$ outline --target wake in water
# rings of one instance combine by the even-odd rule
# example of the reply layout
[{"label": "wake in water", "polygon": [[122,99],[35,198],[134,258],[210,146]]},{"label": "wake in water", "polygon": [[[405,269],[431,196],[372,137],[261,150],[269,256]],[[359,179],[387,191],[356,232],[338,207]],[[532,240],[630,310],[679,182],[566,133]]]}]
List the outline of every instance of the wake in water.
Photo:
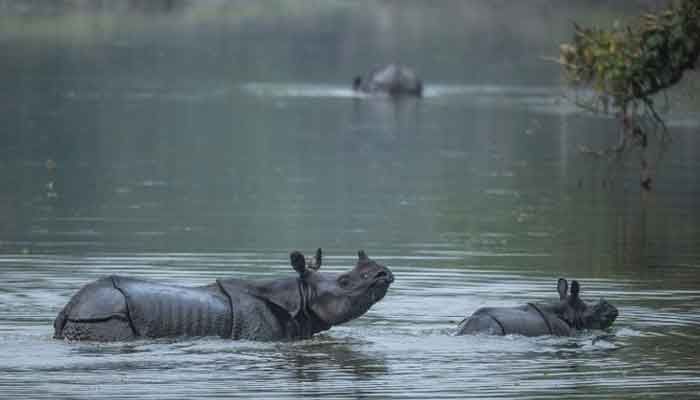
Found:
[{"label": "wake in water", "polygon": [[[349,98],[388,98],[388,95],[363,93],[353,90],[350,85],[346,86],[329,84],[289,83],[249,82],[240,86],[243,91],[257,96],[268,97],[326,97]],[[434,84],[426,87],[422,97],[431,98],[453,96],[496,96],[500,97],[511,96],[554,96],[561,95],[561,89],[556,87],[520,86],[472,85]]]},{"label": "wake in water", "polygon": [[[607,118],[602,115],[593,115],[580,108],[572,101],[572,97],[565,88],[555,86],[481,85],[460,85],[441,83],[426,85],[421,99],[401,97],[400,101],[424,101],[435,103],[455,102],[487,107],[525,108],[540,113],[562,115],[580,114],[585,113],[590,116],[601,118]],[[263,98],[320,98],[397,100],[388,95],[379,93],[369,94],[353,90],[350,86],[327,84],[255,82],[248,82],[239,86],[244,93]],[[693,127],[700,126],[700,114],[694,113],[670,115],[668,119],[668,126],[687,127]]]}]

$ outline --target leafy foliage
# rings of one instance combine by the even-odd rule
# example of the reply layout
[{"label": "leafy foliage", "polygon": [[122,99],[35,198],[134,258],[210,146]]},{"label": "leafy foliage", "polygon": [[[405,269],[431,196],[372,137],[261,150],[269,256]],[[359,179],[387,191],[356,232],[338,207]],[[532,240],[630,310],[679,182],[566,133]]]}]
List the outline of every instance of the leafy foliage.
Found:
[{"label": "leafy foliage", "polygon": [[559,62],[564,66],[567,80],[574,85],[583,85],[592,88],[598,96],[599,104],[607,112],[609,105],[624,112],[628,106],[641,102],[648,106],[652,105],[650,97],[659,92],[675,84],[682,78],[684,71],[692,69],[700,53],[700,0],[683,0],[672,4],[669,8],[657,14],[648,13],[641,16],[634,24],[625,27],[615,26],[612,30],[576,27],[573,43],[561,45]]},{"label": "leafy foliage", "polygon": [[[579,105],[591,111],[614,114],[621,123],[620,139],[618,144],[612,148],[614,154],[621,154],[631,145],[640,148],[641,186],[646,190],[651,190],[651,179],[650,164],[645,153],[648,141],[647,131],[649,127],[656,132],[662,127],[661,143],[666,143],[667,135],[664,122],[654,107],[653,96],[679,82],[685,72],[693,68],[700,54],[700,0],[678,0],[671,3],[667,9],[657,13],[647,13],[640,16],[631,25],[623,27],[616,23],[612,29],[584,28],[576,25],[573,43],[561,44],[558,62],[563,65],[567,80],[574,86],[592,89],[592,100],[586,103],[576,100]],[[604,156],[609,151],[592,151],[586,148],[581,148],[585,152]],[[660,147],[659,154],[660,160],[664,146]]]}]

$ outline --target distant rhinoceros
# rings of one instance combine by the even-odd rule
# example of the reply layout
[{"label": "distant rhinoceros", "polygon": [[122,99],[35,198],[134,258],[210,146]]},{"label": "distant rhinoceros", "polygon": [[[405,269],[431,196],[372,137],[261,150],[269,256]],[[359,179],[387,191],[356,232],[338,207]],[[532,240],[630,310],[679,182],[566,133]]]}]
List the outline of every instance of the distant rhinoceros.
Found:
[{"label": "distant rhinoceros", "polygon": [[480,308],[460,323],[458,329],[457,335],[482,333],[499,335],[514,334],[529,336],[549,335],[568,336],[581,329],[605,329],[612,325],[618,315],[618,310],[612,305],[602,298],[597,304],[586,304],[579,297],[579,284],[576,280],[572,281],[570,294],[568,294],[568,283],[565,279],[559,278],[557,288],[560,298],[559,302],[543,303],[530,303],[517,307],[494,307]]},{"label": "distant rhinoceros", "polygon": [[353,81],[353,90],[367,93],[384,93],[393,96],[404,96],[402,95],[422,97],[423,91],[423,86],[422,82],[411,68],[394,64],[390,64],[374,70],[364,77],[360,76],[355,77]]},{"label": "distant rhinoceros", "polygon": [[197,287],[174,286],[139,279],[116,276],[106,277],[86,285],[77,292],[58,315],[54,322],[55,338],[74,340],[116,341],[145,338],[188,336],[219,336],[223,338],[255,340],[289,340],[309,338],[314,334],[361,316],[375,303],[383,298],[394,278],[390,270],[367,257],[364,251],[359,251],[356,266],[346,273],[335,274],[316,271],[321,264],[321,249],[310,266],[300,252],[290,253],[291,264],[298,273],[298,277],[261,280],[219,279],[213,284]]}]

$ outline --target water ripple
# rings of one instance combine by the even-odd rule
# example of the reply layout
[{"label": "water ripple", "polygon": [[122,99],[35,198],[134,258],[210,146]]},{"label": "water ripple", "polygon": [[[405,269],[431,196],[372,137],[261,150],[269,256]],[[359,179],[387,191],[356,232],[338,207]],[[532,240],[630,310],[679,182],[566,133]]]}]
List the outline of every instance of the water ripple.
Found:
[{"label": "water ripple", "polygon": [[[187,285],[206,284],[221,276],[265,278],[290,274],[286,252],[247,251],[232,253],[182,253],[98,254],[82,256],[0,255],[0,351],[5,355],[0,366],[0,386],[5,396],[23,396],[30,381],[34,398],[203,398],[224,396],[231,398],[293,398],[300,396],[332,398],[498,398],[625,397],[640,390],[661,397],[672,392],[680,396],[700,390],[700,369],[691,360],[699,354],[698,338],[700,291],[656,288],[636,280],[582,279],[584,298],[605,297],[620,306],[621,315],[611,332],[587,332],[571,338],[504,336],[453,336],[458,321],[482,305],[506,306],[554,298],[554,277],[525,275],[494,267],[439,266],[471,255],[455,249],[416,245],[414,255],[384,254],[380,258],[394,269],[397,279],[386,298],[361,318],[305,341],[288,343],[233,342],[216,338],[156,340],[106,344],[61,342],[51,339],[53,316],[79,286],[99,276],[117,273]],[[336,272],[345,270],[354,257],[329,255],[325,269]],[[549,391],[557,386],[556,397]]]}]

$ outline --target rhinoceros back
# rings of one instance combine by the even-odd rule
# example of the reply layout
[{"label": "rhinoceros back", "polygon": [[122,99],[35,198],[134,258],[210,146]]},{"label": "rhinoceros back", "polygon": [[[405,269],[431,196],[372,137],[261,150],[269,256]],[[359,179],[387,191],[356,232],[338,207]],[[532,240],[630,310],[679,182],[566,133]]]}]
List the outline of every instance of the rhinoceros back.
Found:
[{"label": "rhinoceros back", "polygon": [[55,320],[55,337],[86,340],[120,340],[138,337],[205,336],[217,335],[223,337],[230,337],[232,326],[232,318],[230,301],[226,295],[210,287],[199,287],[195,288],[166,285],[137,279],[113,276],[101,279],[82,288],[69,302]]},{"label": "rhinoceros back", "polygon": [[479,333],[503,335],[514,334],[529,336],[549,335],[566,336],[570,335],[570,329],[566,323],[542,307],[534,304],[528,304],[520,307],[503,307],[481,308],[460,324],[458,334],[468,334]]},{"label": "rhinoceros back", "polygon": [[422,93],[422,83],[413,70],[404,66],[393,64],[389,64],[373,71],[362,81],[361,90],[368,92],[384,92],[393,95],[398,95],[407,94],[421,97]]},{"label": "rhinoceros back", "polygon": [[190,336],[205,336],[216,335],[224,337],[230,335],[231,323],[231,313],[228,298],[204,288],[181,287],[155,283],[131,278],[113,277],[116,288],[124,295],[130,318],[137,335],[147,337]]}]

